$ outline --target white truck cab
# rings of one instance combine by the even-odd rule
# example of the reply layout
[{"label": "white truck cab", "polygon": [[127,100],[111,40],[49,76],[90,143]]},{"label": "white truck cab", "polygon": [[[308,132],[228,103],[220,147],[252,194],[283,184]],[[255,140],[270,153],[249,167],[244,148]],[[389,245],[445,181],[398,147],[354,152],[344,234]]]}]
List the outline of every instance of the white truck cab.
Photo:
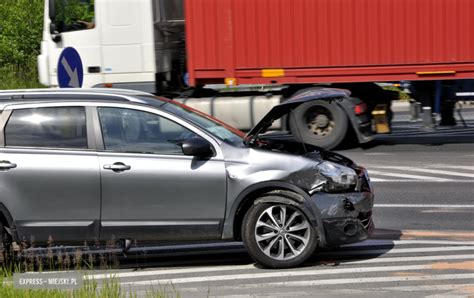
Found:
[{"label": "white truck cab", "polygon": [[45,5],[45,14],[41,47],[41,53],[38,57],[38,66],[40,82],[48,86],[58,86],[57,71],[58,59],[62,50],[68,47],[74,47],[80,54],[84,70],[83,87],[87,88],[106,85],[110,83],[125,83],[138,85],[140,90],[154,92],[156,67],[155,58],[154,31],[153,26],[157,20],[153,20],[154,13],[151,0],[118,1],[108,0],[95,1],[91,0],[46,0]]}]

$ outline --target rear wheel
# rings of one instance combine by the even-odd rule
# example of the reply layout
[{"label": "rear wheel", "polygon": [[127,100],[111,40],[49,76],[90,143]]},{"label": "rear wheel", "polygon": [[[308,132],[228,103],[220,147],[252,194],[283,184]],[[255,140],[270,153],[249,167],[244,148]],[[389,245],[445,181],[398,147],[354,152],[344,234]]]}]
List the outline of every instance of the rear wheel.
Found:
[{"label": "rear wheel", "polygon": [[344,111],[335,103],[331,103],[324,101],[312,101],[304,104],[297,108],[291,115],[289,121],[289,125],[292,135],[299,141],[329,149],[331,149],[341,144],[344,140],[346,136],[348,128],[348,118]]},{"label": "rear wheel", "polygon": [[252,206],[247,213],[243,222],[243,237],[244,243],[249,253],[254,260],[267,267],[274,268],[286,268],[298,266],[314,253],[317,245],[317,234],[314,228],[301,210],[292,205],[277,203],[260,203]]},{"label": "rear wheel", "polygon": [[0,258],[1,258],[0,263],[7,263],[7,262],[12,260],[13,254],[13,250],[12,239],[11,235],[7,232],[3,224],[0,223],[1,239],[2,239],[1,246],[2,246],[0,250],[1,251]]}]

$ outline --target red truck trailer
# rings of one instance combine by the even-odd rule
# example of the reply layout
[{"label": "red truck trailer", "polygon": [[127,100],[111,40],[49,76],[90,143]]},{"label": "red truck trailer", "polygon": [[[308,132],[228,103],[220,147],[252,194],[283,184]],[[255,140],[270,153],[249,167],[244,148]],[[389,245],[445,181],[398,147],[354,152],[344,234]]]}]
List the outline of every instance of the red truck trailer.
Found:
[{"label": "red truck trailer", "polygon": [[238,84],[282,84],[390,81],[413,80],[444,80],[474,78],[474,1],[468,0],[185,0],[185,10],[188,68],[191,85],[230,82]]},{"label": "red truck trailer", "polygon": [[[375,106],[382,103],[389,107],[394,94],[382,89],[372,82],[398,82],[404,80],[415,81],[416,93],[426,107],[436,98],[442,103],[447,103],[456,88],[464,88],[469,81],[473,87],[464,94],[474,94],[474,12],[474,0],[121,0],[119,4],[112,0],[45,0],[45,24],[39,64],[41,83],[52,86],[57,85],[55,72],[60,51],[67,47],[75,47],[84,62],[84,86],[127,88],[149,91],[161,95],[184,98],[185,103],[211,114],[244,130],[249,130],[272,106],[320,84],[327,84],[348,89],[352,92],[352,97],[330,102],[318,100],[301,106],[274,128],[288,130],[305,142],[327,148],[333,148],[352,135],[361,143],[371,140],[370,115]],[[69,22],[82,16],[68,15],[78,11],[87,11],[92,25],[82,28]],[[68,9],[85,4],[85,9]],[[429,107],[424,114],[431,118]]]}]

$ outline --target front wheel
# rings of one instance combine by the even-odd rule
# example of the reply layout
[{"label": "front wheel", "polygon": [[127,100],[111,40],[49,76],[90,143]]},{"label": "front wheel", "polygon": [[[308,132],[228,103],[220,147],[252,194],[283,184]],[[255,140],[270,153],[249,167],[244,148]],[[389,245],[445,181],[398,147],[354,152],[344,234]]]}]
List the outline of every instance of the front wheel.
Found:
[{"label": "front wheel", "polygon": [[317,234],[315,229],[301,210],[294,206],[280,203],[276,204],[270,203],[259,203],[252,206],[247,213],[243,222],[243,241],[251,257],[259,263],[267,267],[274,268],[286,268],[298,266],[308,259],[315,251],[317,244]]}]

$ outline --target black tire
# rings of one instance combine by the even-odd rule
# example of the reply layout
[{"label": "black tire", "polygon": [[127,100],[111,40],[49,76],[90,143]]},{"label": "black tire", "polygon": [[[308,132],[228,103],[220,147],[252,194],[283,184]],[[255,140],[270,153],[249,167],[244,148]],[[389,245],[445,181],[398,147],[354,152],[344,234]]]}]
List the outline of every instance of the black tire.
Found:
[{"label": "black tire", "polygon": [[13,259],[13,246],[12,239],[11,235],[7,232],[3,224],[1,223],[0,222],[1,240],[0,259],[0,263],[6,264],[7,263]]},{"label": "black tire", "polygon": [[[250,256],[257,262],[266,267],[273,268],[287,268],[299,266],[304,262],[312,255],[313,255],[317,247],[318,237],[316,230],[301,210],[295,206],[279,203],[258,203],[253,205],[247,212],[243,220],[242,227],[242,236],[244,244]],[[257,241],[257,223],[262,216],[265,216],[265,212],[271,207],[280,207],[283,206],[289,210],[298,212],[301,216],[300,220],[305,219],[309,225],[309,229],[305,230],[304,233],[308,240],[306,245],[302,248],[298,255],[292,253],[293,247],[291,251],[288,242],[284,243],[288,246],[283,249],[284,260],[279,260],[264,253],[262,245],[267,247],[272,245],[267,243],[262,244],[263,240]],[[275,238],[280,236],[280,240],[288,235],[276,234]],[[288,241],[288,238],[280,241]],[[272,239],[267,241],[271,243]],[[299,222],[294,222],[298,224]]]},{"label": "black tire", "polygon": [[328,149],[333,149],[343,142],[347,134],[349,122],[347,116],[341,107],[335,102],[330,103],[326,101],[317,100],[303,104],[292,113],[289,119],[289,123],[290,131],[297,141],[298,141]]}]

